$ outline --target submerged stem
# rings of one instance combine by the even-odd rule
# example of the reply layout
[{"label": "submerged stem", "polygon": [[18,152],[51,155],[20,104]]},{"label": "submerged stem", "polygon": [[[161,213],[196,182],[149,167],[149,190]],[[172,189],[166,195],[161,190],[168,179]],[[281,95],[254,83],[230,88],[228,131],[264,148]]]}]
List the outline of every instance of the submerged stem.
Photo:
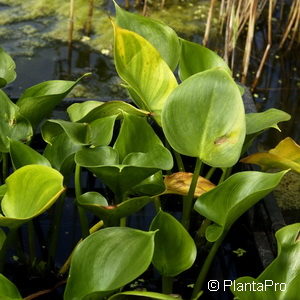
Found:
[{"label": "submerged stem", "polygon": [[166,276],[162,276],[162,293],[165,294],[172,294],[173,286],[173,277]]},{"label": "submerged stem", "polygon": [[[80,222],[82,233],[82,238],[88,237],[89,233],[88,220],[84,210],[82,207],[78,206],[77,205]],[[75,172],[75,190],[76,200],[78,200],[81,195],[81,185],[80,181],[81,175],[81,167],[77,164],[76,163]]]},{"label": "submerged stem", "polygon": [[201,170],[202,164],[202,162],[198,157],[196,163],[195,167],[194,172],[188,194],[183,200],[183,214],[181,223],[188,231],[190,224],[190,217],[193,204],[194,195],[198,179]]}]

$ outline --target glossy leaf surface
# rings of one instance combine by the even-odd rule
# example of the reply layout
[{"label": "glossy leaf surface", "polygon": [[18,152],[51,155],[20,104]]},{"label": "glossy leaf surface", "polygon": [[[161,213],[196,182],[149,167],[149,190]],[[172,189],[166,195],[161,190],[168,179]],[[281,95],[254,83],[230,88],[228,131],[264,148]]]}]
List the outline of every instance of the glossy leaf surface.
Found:
[{"label": "glossy leaf surface", "polygon": [[189,77],[197,73],[202,72],[214,68],[221,68],[225,70],[231,76],[231,71],[225,61],[213,51],[199,44],[182,39],[180,39],[181,43],[181,52],[179,64],[179,69],[180,79],[183,81]]},{"label": "glossy leaf surface", "polygon": [[1,47],[0,50],[0,88],[2,88],[6,85],[15,80],[16,77],[15,66],[16,68],[15,63],[9,54],[7,54]]},{"label": "glossy leaf surface", "polygon": [[133,97],[134,102],[142,109],[152,113],[156,121],[160,124],[161,122],[161,111],[168,96],[177,85],[175,77],[169,67],[161,57],[158,51],[146,40],[141,36],[133,32],[114,25],[115,45],[114,57],[117,71],[120,77],[127,83],[130,88],[130,93]]},{"label": "glossy leaf surface", "polygon": [[131,31],[135,32],[143,37],[149,42],[157,49],[161,56],[171,69],[175,70],[179,60],[180,52],[180,43],[177,35],[174,30],[162,22],[146,17],[136,14],[134,14],[122,9],[115,3],[116,13],[116,20],[118,25],[123,28]]},{"label": "glossy leaf surface", "polygon": [[167,295],[154,292],[140,291],[127,291],[129,292],[124,292],[116,294],[110,297],[108,300],[120,300],[139,299],[145,297],[148,299],[170,300],[179,299],[176,297],[174,297]]},{"label": "glossy leaf surface", "polygon": [[192,266],[196,258],[197,250],[193,240],[182,224],[171,215],[162,211],[160,211],[153,220],[150,227],[150,230],[158,230],[155,236],[155,248],[152,262],[158,271],[164,276],[175,276],[188,269]]},{"label": "glossy leaf surface", "polygon": [[151,198],[146,196],[128,199],[117,205],[109,205],[104,197],[100,194],[96,192],[87,192],[79,197],[77,203],[83,207],[91,211],[101,219],[105,222],[116,221],[123,217],[126,217],[131,215],[138,211],[151,201]]},{"label": "glossy leaf surface", "polygon": [[17,102],[17,104],[20,108],[20,113],[29,120],[34,129],[39,123],[46,117],[51,113],[55,106],[59,104],[82,78],[87,75],[83,75],[81,78],[76,81],[68,81],[58,80],[46,81],[33,86],[25,90]]},{"label": "glossy leaf surface", "polygon": [[26,119],[20,114],[19,107],[14,104],[2,90],[0,90],[0,108],[1,106],[0,115],[0,152],[9,152],[9,138],[15,140],[21,140],[25,142],[30,140],[33,134],[31,125],[27,119]]},{"label": "glossy leaf surface", "polygon": [[241,300],[260,300],[271,299],[275,300],[292,299],[299,299],[300,273],[300,223],[296,223],[284,227],[276,232],[277,245],[278,249],[278,254],[274,261],[256,278],[248,277],[241,277],[236,280],[236,286],[245,286],[246,284],[254,286],[257,290],[251,291],[248,289],[239,292],[237,288],[230,290]]},{"label": "glossy leaf surface", "polygon": [[223,232],[228,230],[231,226],[240,216],[261,199],[273,190],[278,184],[286,171],[275,173],[266,173],[251,171],[246,172],[241,172],[233,175],[225,181],[212,190],[204,194],[198,198],[195,204],[194,209],[203,216],[216,223],[209,226],[206,231],[206,237],[208,241],[213,242],[217,240],[221,236]]},{"label": "glossy leaf surface", "polygon": [[16,169],[20,168],[26,165],[34,164],[39,165],[43,165],[51,167],[51,166],[48,160],[42,155],[30,147],[20,142],[11,140],[10,143],[10,154],[13,166]]},{"label": "glossy leaf surface", "polygon": [[0,215],[0,226],[16,227],[42,213],[50,207],[57,199],[64,190],[63,183],[63,176],[55,170],[46,166],[38,165],[27,165],[17,170],[6,179],[6,184],[7,190],[1,202],[1,207],[3,215]]},{"label": "glossy leaf surface", "polygon": [[112,101],[106,102],[90,101],[86,101],[82,103],[75,103],[69,106],[67,110],[71,121],[76,122],[74,121],[83,122],[91,122],[97,119],[102,118],[109,116],[122,114],[123,111],[129,114],[133,114],[139,116],[145,116],[149,115],[149,112],[139,109],[123,101]]},{"label": "glossy leaf surface", "polygon": [[[187,196],[191,183],[193,175],[193,173],[183,172],[178,172],[170,175],[166,175],[164,179],[164,184],[165,182],[166,189],[165,193],[176,194]],[[214,188],[215,186],[213,183],[206,179],[200,176],[199,175],[197,182],[196,188],[195,190],[194,197],[198,197],[204,193]]]},{"label": "glossy leaf surface", "polygon": [[99,231],[89,236],[77,246],[72,256],[71,266],[64,297],[65,300],[81,300],[86,296],[93,293],[101,293],[118,289],[136,278],[144,272],[150,264],[152,259],[154,248],[154,232],[146,232],[124,227],[123,228],[111,227]]},{"label": "glossy leaf surface", "polygon": [[4,275],[0,274],[0,296],[1,300],[21,300],[23,299],[20,294],[17,288],[11,281],[7,279]]},{"label": "glossy leaf surface", "polygon": [[280,122],[284,121],[288,121],[291,117],[289,114],[283,111],[276,109],[272,108],[263,112],[257,113],[252,113],[246,114],[246,134],[253,134],[272,127],[280,131],[280,130],[277,124]]},{"label": "glossy leaf surface", "polygon": [[272,149],[268,152],[258,153],[253,154],[245,158],[241,159],[241,162],[255,164],[259,165],[263,170],[267,170],[272,168],[287,169],[291,169],[299,173],[300,173],[300,146],[292,139],[288,137],[281,141],[276,147]]},{"label": "glossy leaf surface", "polygon": [[162,118],[162,127],[168,141],[173,148],[178,152],[185,155],[199,158],[208,165],[215,167],[230,167],[236,163],[240,155],[245,136],[245,116],[243,104],[239,90],[233,80],[225,71],[213,69],[193,75],[178,86],[169,97],[163,109]]}]

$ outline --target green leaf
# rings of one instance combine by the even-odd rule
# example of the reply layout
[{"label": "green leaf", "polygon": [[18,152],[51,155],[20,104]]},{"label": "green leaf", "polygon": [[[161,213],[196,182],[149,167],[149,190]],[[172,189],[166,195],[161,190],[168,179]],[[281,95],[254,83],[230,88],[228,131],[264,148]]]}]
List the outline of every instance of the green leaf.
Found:
[{"label": "green leaf", "polygon": [[7,190],[6,184],[4,184],[0,186],[0,201],[2,199],[5,194]]},{"label": "green leaf", "polygon": [[116,221],[123,217],[129,216],[135,213],[141,209],[147,204],[151,201],[151,198],[146,196],[128,199],[117,205],[109,205],[104,197],[100,194],[96,192],[88,192],[78,197],[77,203],[81,206],[91,211],[101,219],[108,223]]},{"label": "green leaf", "polygon": [[17,288],[11,281],[7,279],[4,275],[0,274],[0,296],[1,300],[21,300],[23,299],[20,294]]},{"label": "green leaf", "polygon": [[19,111],[19,107],[14,104],[1,89],[0,91],[0,108],[1,106],[0,115],[0,152],[9,152],[9,139],[17,140],[21,140],[25,142],[29,141],[33,134],[31,125],[28,120],[21,115]]},{"label": "green leaf", "polygon": [[290,120],[291,116],[287,113],[283,111],[276,109],[272,108],[260,113],[252,113],[246,114],[246,133],[247,135],[257,133],[266,129],[272,127],[280,131],[280,130],[277,124],[280,122]]},{"label": "green leaf", "polygon": [[139,96],[133,99],[139,107],[152,113],[155,120],[160,124],[161,122],[161,111],[168,96],[177,85],[176,78],[168,66],[154,47],[149,42],[139,35],[133,32],[121,28],[115,25],[114,27],[115,41],[115,62],[117,71],[119,75],[129,86],[134,93],[130,94]]},{"label": "green leaf", "polygon": [[215,188],[204,194],[199,197],[196,202],[194,208],[197,212],[215,223],[209,226],[206,231],[206,237],[208,241],[213,242],[217,240],[222,235],[224,231],[228,231],[232,224],[245,212],[261,199],[271,192],[278,184],[287,171],[284,171],[276,173],[266,173],[251,171],[246,172],[241,172],[233,175]]},{"label": "green leaf", "polygon": [[168,300],[172,300],[176,299],[179,300],[179,298],[178,297],[174,297],[167,295],[154,292],[140,291],[126,291],[128,292],[124,292],[116,294],[110,297],[108,300],[123,300],[136,299],[140,299],[141,297],[145,297],[148,299],[153,299]]},{"label": "green leaf", "polygon": [[112,101],[106,102],[90,101],[86,101],[82,103],[75,103],[68,107],[67,111],[72,122],[85,122],[89,123],[97,119],[114,115],[120,115],[125,112],[139,116],[148,116],[149,112],[135,108],[135,107],[123,101]]},{"label": "green leaf", "polygon": [[180,79],[183,81],[194,74],[215,68],[221,68],[225,71],[230,75],[232,73],[225,61],[219,56],[214,52],[205,47],[195,43],[182,39],[180,39],[181,43],[181,54],[179,62],[179,69]]},{"label": "green leaf", "polygon": [[[235,286],[231,286],[231,292],[241,300],[261,300],[270,299],[274,300],[289,299],[299,299],[300,273],[300,223],[296,223],[284,227],[276,232],[277,245],[278,249],[278,254],[275,260],[259,275],[257,279],[250,277],[242,277],[235,280]],[[249,288],[242,291],[238,291],[238,286],[243,287],[247,284],[248,288],[251,284],[256,289],[250,292]]]},{"label": "green leaf", "polygon": [[174,30],[162,22],[152,19],[136,14],[128,12],[122,9],[114,1],[116,12],[116,21],[119,26],[125,29],[135,32],[146,39],[149,42],[157,49],[161,56],[168,65],[174,71],[178,64],[180,53],[180,43],[177,35]]},{"label": "green leaf", "polygon": [[99,299],[101,293],[118,289],[136,278],[144,272],[150,264],[152,259],[154,247],[154,232],[146,232],[129,228],[110,227],[99,231],[89,236],[77,246],[72,256],[70,271],[64,296],[64,300],[80,300],[93,293],[99,293]]},{"label": "green leaf", "polygon": [[208,165],[215,167],[231,167],[238,161],[245,137],[245,116],[243,102],[238,88],[230,76],[223,70],[212,69],[207,71],[196,74],[187,79],[176,88],[169,97],[163,109],[162,116],[162,126],[166,137],[171,146],[178,152],[185,155],[199,158]]},{"label": "green leaf", "polygon": [[27,165],[17,170],[6,179],[6,184],[7,190],[1,202],[1,207],[3,215],[0,215],[0,226],[17,227],[47,210],[57,199],[64,190],[63,183],[63,176],[57,171],[46,166],[38,165]]},{"label": "green leaf", "polygon": [[34,150],[30,147],[20,142],[11,140],[10,143],[10,154],[12,162],[13,165],[15,169],[17,169],[26,165],[34,164],[39,165],[43,165],[51,167],[50,163],[49,162],[45,157]]},{"label": "green leaf", "polygon": [[80,78],[76,81],[68,81],[58,80],[46,81],[33,86],[25,90],[17,102],[17,104],[20,108],[20,113],[29,120],[33,128],[36,128],[39,123],[50,114],[55,107],[57,105],[62,101],[78,82],[89,74],[85,74]]},{"label": "green leaf", "polygon": [[175,276],[188,269],[192,266],[196,258],[197,250],[194,241],[186,230],[179,221],[178,221],[171,215],[160,210],[151,223],[150,230],[158,230],[155,236],[155,247],[152,262],[158,271],[164,276]]},{"label": "green leaf", "polygon": [[1,47],[0,49],[0,88],[2,88],[6,85],[14,81],[16,77],[15,66],[16,68],[15,63],[11,57],[11,56],[6,53]]}]

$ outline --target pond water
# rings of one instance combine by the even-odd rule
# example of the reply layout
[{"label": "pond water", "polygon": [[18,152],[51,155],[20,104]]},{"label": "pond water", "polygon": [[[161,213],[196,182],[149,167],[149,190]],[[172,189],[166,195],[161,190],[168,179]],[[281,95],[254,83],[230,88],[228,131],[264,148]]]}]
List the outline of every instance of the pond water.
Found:
[{"label": "pond water", "polygon": [[[90,36],[86,35],[84,31],[88,13],[88,1],[81,0],[75,1],[75,26],[73,47],[71,57],[68,51],[67,41],[68,37],[68,17],[69,1],[52,0],[51,5],[45,0],[0,0],[0,45],[12,55],[17,65],[17,78],[15,82],[5,89],[12,98],[17,99],[24,89],[45,80],[58,79],[74,79],[79,77],[84,73],[91,71],[93,75],[75,88],[70,97],[78,97],[104,100],[129,98],[121,86],[111,57],[113,40],[111,27],[108,15],[114,15],[113,1],[95,0],[95,7],[93,19],[93,30]],[[253,94],[257,109],[261,111],[274,107],[281,109],[292,115],[292,120],[280,125],[281,132],[272,129],[262,135],[256,147],[261,151],[274,147],[279,141],[288,136],[294,138],[296,142],[300,143],[300,69],[299,44],[295,44],[290,51],[278,50],[278,45],[284,25],[284,18],[280,18],[279,14],[287,15],[291,1],[278,1],[273,16],[273,43],[271,52],[265,64],[261,79]],[[155,5],[148,8],[147,15],[163,20],[177,31],[179,35],[197,42],[201,42],[204,30],[210,1],[194,1],[174,0],[166,2],[165,9],[159,9],[160,1],[151,1]],[[252,50],[247,84],[251,86],[267,43],[267,23],[263,17],[262,21],[257,23]],[[222,53],[224,39],[217,34],[219,21],[217,13],[213,18],[211,36],[208,46]],[[241,67],[245,38],[245,34],[242,34],[236,50],[236,60],[233,73],[237,80],[240,80]],[[297,199],[300,209],[300,195],[299,191],[291,197]],[[119,5],[123,5],[124,1],[118,0]],[[130,2],[132,10],[134,0]]]}]

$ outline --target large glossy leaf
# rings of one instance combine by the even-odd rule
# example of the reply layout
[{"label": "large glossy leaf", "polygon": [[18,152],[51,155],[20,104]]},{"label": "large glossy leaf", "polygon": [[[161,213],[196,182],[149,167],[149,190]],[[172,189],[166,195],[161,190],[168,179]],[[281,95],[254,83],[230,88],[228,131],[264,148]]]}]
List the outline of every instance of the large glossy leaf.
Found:
[{"label": "large glossy leaf", "polygon": [[147,196],[128,199],[117,205],[109,205],[104,197],[100,194],[96,192],[88,192],[78,197],[77,203],[81,206],[91,211],[106,223],[106,221],[109,225],[111,221],[112,222],[119,220],[120,218],[129,216],[133,214],[141,209],[147,204],[151,201],[151,198]]},{"label": "large glossy leaf", "polygon": [[63,176],[58,172],[50,167],[39,165],[27,165],[17,170],[6,179],[6,184],[7,190],[1,202],[1,207],[3,215],[0,215],[0,226],[16,227],[24,223],[42,213],[50,207],[57,199],[64,190],[63,184]]},{"label": "large glossy leaf", "polygon": [[260,113],[252,113],[246,114],[246,133],[247,135],[257,133],[268,128],[272,127],[280,131],[280,130],[277,124],[280,122],[284,121],[288,121],[291,117],[289,114],[283,111],[276,109],[272,108]]},{"label": "large glossy leaf", "polygon": [[15,140],[21,140],[25,142],[30,140],[33,134],[31,125],[28,120],[21,115],[19,111],[19,107],[14,104],[1,89],[0,92],[0,108],[1,106],[0,113],[0,152],[9,152],[9,138]]},{"label": "large glossy leaf", "polygon": [[158,230],[155,236],[155,245],[153,258],[152,262],[158,271],[164,276],[175,276],[188,269],[192,266],[196,258],[197,250],[194,241],[186,230],[179,221],[178,221],[171,215],[160,210],[151,223],[150,230]]},{"label": "large glossy leaf", "polygon": [[180,45],[178,37],[174,30],[165,24],[157,20],[152,19],[136,14],[131,13],[120,8],[115,1],[116,15],[116,20],[118,25],[123,28],[135,32],[143,37],[153,45],[157,49],[161,56],[173,71],[176,68],[179,60],[180,52]]},{"label": "large glossy leaf", "polygon": [[49,120],[43,125],[42,130],[43,139],[51,145],[56,136],[57,136],[64,132],[67,134],[70,139],[74,144],[99,146],[102,145],[108,145],[112,139],[113,131],[114,126],[117,115],[113,115],[94,120],[90,123],[85,123],[71,122],[63,120]]},{"label": "large glossy leaf", "polygon": [[16,76],[15,68],[15,64],[12,58],[1,48],[0,49],[0,88],[4,87],[6,85],[15,80]]},{"label": "large glossy leaf", "polygon": [[267,170],[272,168],[287,169],[291,169],[299,173],[300,173],[300,146],[291,138],[287,137],[279,143],[276,147],[272,149],[267,152],[260,153],[256,153],[241,159],[241,162],[255,164],[259,165],[263,170]]},{"label": "large glossy leaf", "polygon": [[16,286],[2,274],[0,274],[0,299],[3,300],[21,300],[23,299],[20,294]]},{"label": "large glossy leaf", "polygon": [[219,56],[214,52],[203,46],[199,44],[182,39],[180,39],[181,43],[181,53],[179,63],[179,70],[180,78],[182,81],[195,74],[201,72],[214,68],[221,68],[225,70],[231,76],[231,71],[225,61]]},{"label": "large glossy leaf", "polygon": [[78,144],[73,143],[66,133],[62,133],[57,136],[52,140],[52,144],[48,144],[44,151],[44,155],[51,163],[52,167],[56,169],[65,175],[69,174],[71,172],[74,165],[74,154],[83,147]]},{"label": "large glossy leaf", "polygon": [[89,123],[97,119],[109,116],[115,115],[119,115],[123,112],[127,112],[128,114],[132,114],[140,116],[148,116],[149,112],[135,108],[135,107],[123,101],[112,101],[106,102],[90,101],[86,101],[82,103],[75,103],[69,106],[67,110],[71,121],[76,122],[85,122]]},{"label": "large glossy leaf", "polygon": [[[264,299],[280,300],[299,299],[300,273],[300,223],[296,223],[280,229],[276,233],[277,244],[278,250],[278,254],[276,258],[256,279],[251,277],[243,277],[239,278],[235,281],[235,285],[231,285],[231,292],[241,300],[266,300]],[[255,287],[252,291],[249,288],[250,286]],[[247,286],[249,287],[242,290],[242,289]]]},{"label": "large glossy leaf", "polygon": [[29,120],[34,129],[39,123],[46,117],[51,113],[55,106],[59,104],[82,78],[90,74],[85,74],[80,78],[76,81],[68,81],[58,80],[46,81],[33,86],[25,90],[17,102],[17,104],[20,108],[21,114]]},{"label": "large glossy leaf", "polygon": [[199,197],[196,202],[194,208],[197,212],[215,223],[207,227],[206,233],[206,237],[209,241],[214,242],[221,236],[224,231],[228,231],[232,224],[245,212],[257,202],[273,190],[278,184],[286,172],[286,171],[275,173],[266,173],[251,171],[246,172],[241,172],[233,175],[221,184],[215,188]]},{"label": "large glossy leaf", "polygon": [[154,248],[154,232],[146,232],[124,227],[125,228],[111,227],[99,231],[89,236],[77,246],[72,256],[70,272],[64,296],[64,300],[82,300],[86,295],[98,293],[100,298],[101,293],[118,289],[136,278],[144,272],[150,264],[152,259]]},{"label": "large glossy leaf", "polygon": [[[188,193],[191,183],[193,175],[193,173],[183,172],[178,172],[170,175],[165,176],[164,181],[166,188],[165,194],[169,193],[171,194],[188,195]],[[213,183],[206,179],[200,176],[199,175],[197,182],[196,189],[195,187],[194,197],[198,197],[204,193],[214,188],[215,186]]]},{"label": "large glossy leaf", "polygon": [[240,155],[245,136],[245,116],[243,103],[240,94],[239,90],[230,76],[223,70],[212,69],[207,71],[196,74],[187,79],[176,88],[169,97],[163,109],[162,118],[162,127],[168,141],[173,148],[179,153],[190,156],[199,158],[209,165],[216,167],[230,167],[236,163]]},{"label": "large glossy leaf", "polygon": [[17,169],[26,165],[33,164],[43,165],[47,166],[51,166],[48,160],[42,155],[30,147],[20,142],[11,140],[10,143],[10,154],[12,162],[13,165],[15,169]]},{"label": "large glossy leaf", "polygon": [[152,113],[156,121],[160,124],[161,122],[161,111],[168,96],[177,85],[175,77],[169,67],[161,57],[159,53],[149,42],[139,35],[133,32],[121,28],[115,25],[114,27],[115,41],[115,62],[117,71],[119,75],[128,85],[135,102],[139,107]]},{"label": "large glossy leaf", "polygon": [[180,298],[154,292],[142,291],[126,291],[128,292],[124,292],[116,294],[110,297],[108,300],[122,300],[139,299],[145,297],[148,299],[170,300],[174,300],[175,299],[179,300]]}]

